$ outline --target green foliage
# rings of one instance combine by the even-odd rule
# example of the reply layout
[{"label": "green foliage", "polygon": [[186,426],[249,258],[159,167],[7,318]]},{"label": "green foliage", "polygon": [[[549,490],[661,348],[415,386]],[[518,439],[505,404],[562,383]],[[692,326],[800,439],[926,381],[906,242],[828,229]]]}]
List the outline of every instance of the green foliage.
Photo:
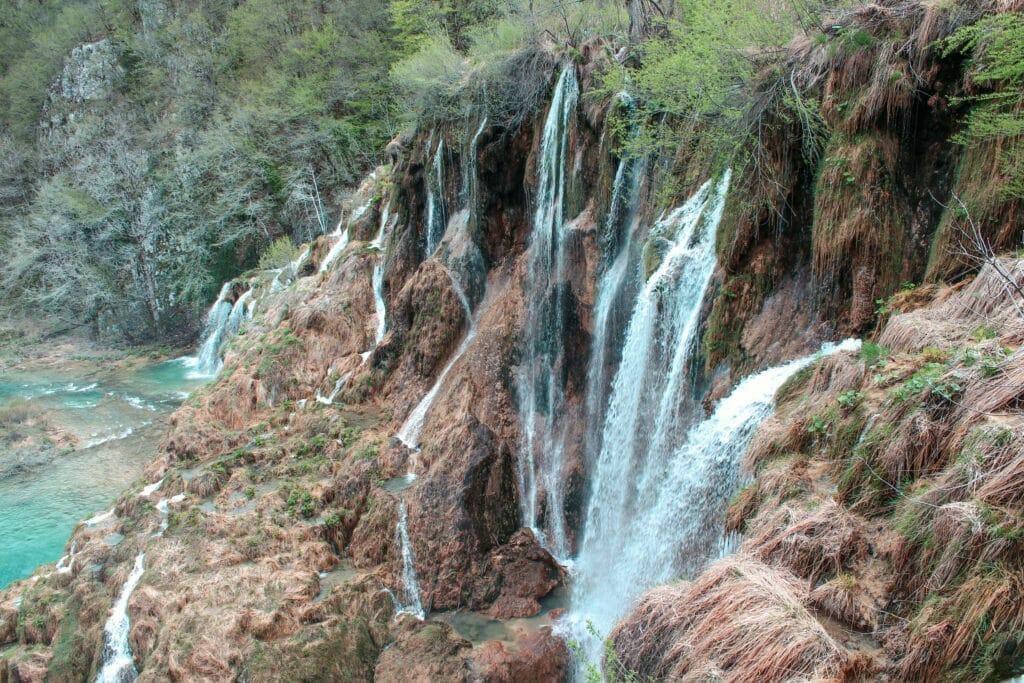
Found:
[{"label": "green foliage", "polygon": [[[160,12],[127,0],[81,0],[72,2],[11,2],[0,8],[0,254],[9,266],[0,281],[3,312],[42,318],[54,326],[93,324],[107,334],[135,339],[182,333],[184,326],[196,324],[222,282],[257,264],[258,254],[281,237],[307,242],[334,223],[327,209],[378,157],[395,131],[395,100],[388,70],[401,53],[394,44],[389,0],[316,0],[171,3]],[[114,92],[102,98],[69,101],[52,89],[73,47],[100,38],[108,39],[119,69]],[[39,124],[45,101],[47,132],[40,134]]]},{"label": "green foliage", "polygon": [[860,405],[864,398],[864,394],[859,391],[852,390],[843,392],[838,396],[837,400],[840,406],[847,410],[850,410]]},{"label": "green foliage", "polygon": [[638,683],[642,680],[637,672],[630,670],[625,666],[615,650],[613,640],[602,638],[594,624],[589,619],[586,624],[587,632],[590,637],[601,642],[603,666],[601,662],[595,662],[591,660],[581,644],[575,640],[568,641],[568,646],[582,666],[584,674],[584,678],[587,683]]},{"label": "green foliage", "polygon": [[963,391],[962,385],[953,377],[947,377],[948,368],[944,363],[932,362],[927,364],[901,385],[891,392],[891,396],[895,402],[905,402],[918,397],[926,392],[931,396],[938,397],[947,402],[955,402]]},{"label": "green foliage", "polygon": [[355,456],[357,460],[371,460],[377,457],[378,453],[377,447],[373,446],[367,446],[359,451]]},{"label": "green foliage", "polygon": [[300,516],[307,519],[312,517],[317,513],[318,502],[310,491],[300,486],[296,486],[290,492],[286,501],[288,512],[293,516]]},{"label": "green foliage", "polygon": [[881,346],[873,342],[867,341],[862,344],[860,354],[867,368],[882,367],[892,352],[888,348]]},{"label": "green foliage", "polygon": [[1005,197],[1024,197],[1024,144],[1021,140],[1024,132],[1024,12],[1005,12],[987,16],[975,23],[960,29],[944,42],[945,54],[967,54],[971,60],[970,78],[981,92],[968,96],[965,100],[972,105],[965,129],[954,139],[965,146],[987,141],[1007,141],[999,149],[1001,166],[1010,171],[1010,177],[1002,193]]},{"label": "green foliage", "polygon": [[282,237],[277,240],[260,256],[259,263],[259,267],[266,270],[282,268],[296,260],[299,254],[299,248],[287,237]]},{"label": "green foliage", "polygon": [[398,0],[391,3],[399,49],[405,55],[391,70],[407,117],[419,123],[467,118],[478,120],[484,117],[515,129],[540,108],[549,89],[551,77],[559,58],[579,58],[578,45],[592,38],[622,35],[627,21],[619,4],[608,0],[590,0],[568,3],[558,0],[474,0],[439,4],[425,0]]}]

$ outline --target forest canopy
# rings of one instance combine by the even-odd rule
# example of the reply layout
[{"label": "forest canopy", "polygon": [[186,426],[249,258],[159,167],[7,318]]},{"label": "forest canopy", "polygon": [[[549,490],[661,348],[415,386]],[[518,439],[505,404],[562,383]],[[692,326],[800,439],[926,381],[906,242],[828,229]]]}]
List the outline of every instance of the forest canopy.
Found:
[{"label": "forest canopy", "polygon": [[[223,281],[257,265],[263,251],[282,237],[299,244],[333,229],[340,201],[368,169],[380,163],[386,143],[397,135],[440,122],[482,118],[513,129],[528,121],[544,103],[558,62],[581,59],[587,48],[607,54],[593,97],[610,97],[621,90],[633,92],[642,115],[680,121],[715,121],[706,134],[734,130],[744,119],[744,87],[795,34],[821,33],[823,17],[841,3],[751,0],[118,0],[13,0],[0,6],[0,249],[7,264],[0,282],[0,299],[6,316],[42,318],[55,330],[89,326],[104,335],[136,341],[188,337]],[[977,54],[976,78],[982,85],[999,80],[999,93],[1020,91],[1021,40],[1019,14],[969,26],[946,46],[947,51]],[[1020,132],[1020,107],[1011,96],[992,97],[990,87],[964,138]],[[663,140],[637,139],[636,145],[679,144],[670,125]]]}]

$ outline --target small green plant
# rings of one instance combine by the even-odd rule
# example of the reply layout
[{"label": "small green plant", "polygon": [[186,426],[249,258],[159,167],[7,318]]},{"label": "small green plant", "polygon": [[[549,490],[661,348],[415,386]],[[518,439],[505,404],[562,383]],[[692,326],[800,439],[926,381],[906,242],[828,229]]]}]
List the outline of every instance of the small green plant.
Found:
[{"label": "small green plant", "polygon": [[317,508],[317,501],[310,491],[298,486],[293,488],[287,499],[287,505],[289,512],[292,516],[300,516],[304,518],[309,518],[315,515]]},{"label": "small green plant", "polygon": [[861,391],[849,390],[841,393],[837,399],[839,405],[848,410],[855,408],[864,400],[864,395]]},{"label": "small green plant", "polygon": [[861,356],[868,368],[874,368],[883,366],[891,353],[889,349],[873,342],[864,342],[861,348]]},{"label": "small green plant", "polygon": [[252,486],[247,486],[244,491],[245,497],[251,500],[255,498],[256,492],[255,488]]},{"label": "small green plant", "polygon": [[995,339],[997,335],[997,331],[995,327],[986,324],[982,324],[975,329],[972,333],[973,338],[978,342]]},{"label": "small green plant", "polygon": [[583,647],[577,640],[569,640],[568,646],[582,666],[584,674],[584,678],[587,683],[640,683],[641,679],[637,672],[631,670],[625,666],[615,649],[612,639],[602,638],[591,620],[587,620],[586,629],[589,636],[602,643],[602,658],[604,666],[602,671],[601,662],[592,662]]},{"label": "small green plant", "polygon": [[897,402],[904,402],[916,397],[927,391],[930,395],[939,397],[949,402],[954,402],[963,391],[963,387],[953,377],[943,380],[943,376],[947,370],[946,364],[938,363],[928,363],[903,384],[891,392],[892,399]]},{"label": "small green plant", "polygon": [[926,346],[921,352],[921,358],[927,363],[945,363],[949,358],[949,353],[946,351],[934,346]]},{"label": "small green plant", "polygon": [[831,422],[826,415],[816,415],[811,418],[811,422],[807,429],[808,433],[817,437],[824,437],[828,434]]},{"label": "small green plant", "polygon": [[369,460],[377,457],[378,451],[375,446],[367,446],[359,451],[356,455],[356,459],[363,460]]},{"label": "small green plant", "polygon": [[359,439],[361,432],[357,427],[346,426],[341,431],[338,438],[342,445],[347,448],[354,444]]}]

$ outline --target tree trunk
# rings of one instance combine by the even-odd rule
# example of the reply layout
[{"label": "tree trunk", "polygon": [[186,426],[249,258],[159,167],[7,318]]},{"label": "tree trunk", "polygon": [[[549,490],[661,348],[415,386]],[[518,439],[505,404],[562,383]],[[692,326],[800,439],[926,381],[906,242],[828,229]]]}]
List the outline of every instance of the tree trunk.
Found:
[{"label": "tree trunk", "polygon": [[665,3],[657,0],[626,0],[628,13],[630,21],[629,31],[630,43],[637,43],[652,35],[652,17],[667,17]]}]

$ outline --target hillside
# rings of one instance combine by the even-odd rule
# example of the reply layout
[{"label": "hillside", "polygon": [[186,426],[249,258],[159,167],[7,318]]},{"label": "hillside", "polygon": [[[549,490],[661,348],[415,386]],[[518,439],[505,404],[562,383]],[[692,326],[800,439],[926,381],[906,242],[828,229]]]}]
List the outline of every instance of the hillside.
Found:
[{"label": "hillside", "polygon": [[[293,118],[242,133],[266,184],[280,171],[280,189],[236,194],[230,220],[204,213],[224,208],[224,188],[253,187],[210,174],[183,201],[191,215],[140,208],[138,215],[172,215],[155,234],[204,256],[166,252],[157,241],[128,257],[155,253],[201,272],[202,281],[165,330],[130,306],[115,315],[127,338],[200,337],[196,365],[217,377],[177,408],[159,456],[108,511],[78,525],[61,560],[0,591],[0,680],[764,680],[1002,681],[1024,673],[1022,590],[1024,326],[1024,155],[1024,7],[1018,2],[889,0],[875,4],[766,7],[758,3],[585,3],[576,8],[462,3],[385,2],[348,26],[355,3],[311,4],[320,33],[292,30],[283,52],[259,55],[254,11],[291,11],[252,1],[226,7],[141,3],[63,57],[62,90],[46,96],[72,110],[47,136],[79,136],[85,119],[113,126],[119,108],[152,113],[182,95],[168,92],[138,110],[136,50],[171,26],[195,38],[200,14],[237,52],[194,140],[188,141],[179,115],[138,121],[142,197],[201,158],[209,159],[251,95]],[[363,88],[397,87],[369,116],[350,92],[332,105],[325,90],[275,90],[273,68],[299,56],[299,44],[324,48]],[[59,163],[6,215],[10,248],[49,200],[103,202],[57,182],[103,187],[87,144]],[[348,125],[363,156],[342,163],[301,133]],[[300,177],[317,182],[302,221],[289,214]],[[286,77],[305,83],[320,62],[302,52],[303,68]],[[53,295],[25,280],[10,297]],[[118,86],[93,77],[80,76],[99,62]],[[194,307],[214,299],[200,336]],[[100,309],[70,308],[102,329]],[[104,253],[99,239],[78,252],[87,261]],[[408,121],[384,131],[380,119],[402,112]],[[43,231],[63,249],[58,222]]]}]

